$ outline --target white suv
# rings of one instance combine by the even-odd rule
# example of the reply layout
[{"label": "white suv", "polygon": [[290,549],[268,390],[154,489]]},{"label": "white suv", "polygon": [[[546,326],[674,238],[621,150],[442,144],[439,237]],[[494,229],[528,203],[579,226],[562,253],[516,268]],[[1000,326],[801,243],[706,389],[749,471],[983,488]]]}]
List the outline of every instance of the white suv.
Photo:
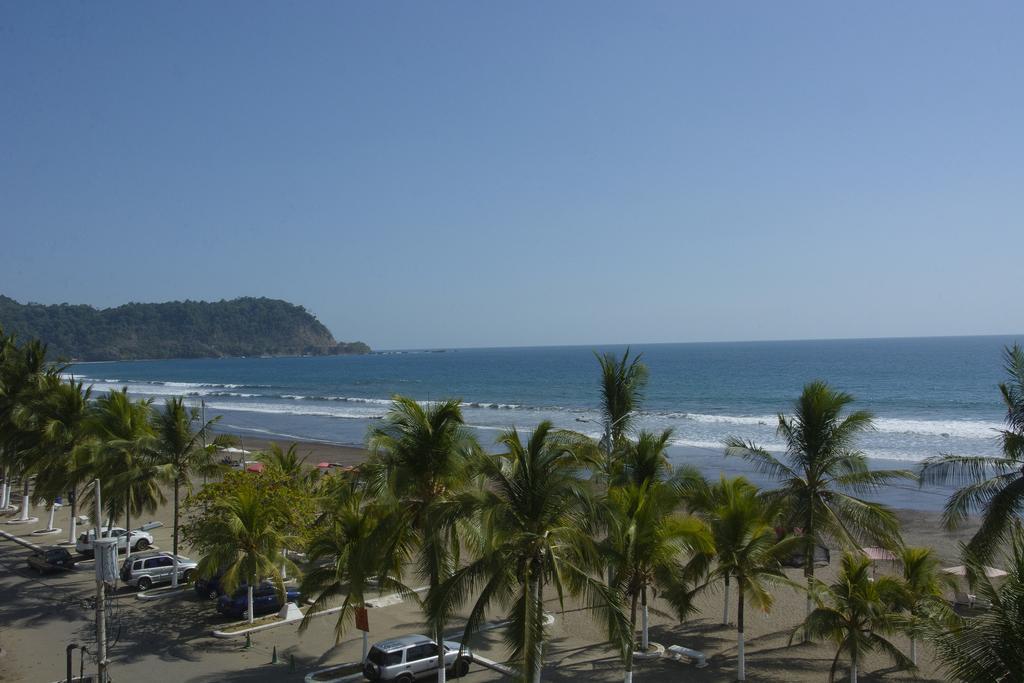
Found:
[{"label": "white suv", "polygon": [[[174,571],[174,554],[165,552],[153,552],[133,555],[122,563],[120,574],[122,581],[143,591],[147,590],[154,584],[171,582]],[[194,560],[178,555],[178,577],[180,583],[189,583],[193,578],[197,564]]]},{"label": "white suv", "polygon": [[[102,529],[101,538],[116,538],[118,552],[125,551],[130,535],[132,552],[145,550],[153,545],[153,538],[151,534],[138,530],[128,531],[119,527],[115,527],[110,530]],[[95,531],[91,530],[79,536],[76,545],[76,552],[86,556],[93,556],[93,543],[95,536]]]}]

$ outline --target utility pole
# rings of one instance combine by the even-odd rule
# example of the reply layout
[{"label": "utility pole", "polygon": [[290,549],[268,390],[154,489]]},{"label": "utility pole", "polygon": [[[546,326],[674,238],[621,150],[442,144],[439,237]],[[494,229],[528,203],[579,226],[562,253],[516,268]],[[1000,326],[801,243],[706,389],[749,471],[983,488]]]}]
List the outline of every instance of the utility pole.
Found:
[{"label": "utility pole", "polygon": [[93,553],[96,572],[96,622],[97,644],[97,676],[99,683],[107,683],[105,597],[106,589],[101,564],[108,558],[100,553],[100,536],[102,528],[101,482],[96,478],[95,483],[95,502],[97,525],[96,534],[93,540]]}]

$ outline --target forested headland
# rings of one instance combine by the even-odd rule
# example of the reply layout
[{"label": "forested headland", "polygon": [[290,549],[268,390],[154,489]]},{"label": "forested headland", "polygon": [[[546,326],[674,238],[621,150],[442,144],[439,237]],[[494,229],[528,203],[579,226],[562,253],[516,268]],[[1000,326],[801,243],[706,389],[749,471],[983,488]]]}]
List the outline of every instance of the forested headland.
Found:
[{"label": "forested headland", "polygon": [[182,301],[159,303],[131,303],[112,308],[98,309],[88,305],[20,303],[0,294],[0,329],[24,339],[37,338],[48,344],[51,357],[80,361],[278,355],[328,355],[369,353],[371,348],[362,342],[338,342],[327,328],[305,308],[282,300],[248,297],[214,302]]}]

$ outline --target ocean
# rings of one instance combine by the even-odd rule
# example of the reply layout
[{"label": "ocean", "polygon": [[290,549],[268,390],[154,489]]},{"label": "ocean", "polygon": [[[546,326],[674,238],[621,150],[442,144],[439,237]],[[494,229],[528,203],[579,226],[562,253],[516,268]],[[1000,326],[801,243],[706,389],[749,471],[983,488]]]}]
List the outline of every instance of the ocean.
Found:
[{"label": "ocean", "polygon": [[[775,433],[778,411],[789,412],[804,383],[819,378],[856,397],[855,406],[875,414],[875,430],[865,435],[860,445],[875,467],[911,467],[923,458],[941,453],[996,454],[1003,413],[996,384],[1003,379],[1001,350],[1018,337],[967,337],[634,345],[651,371],[639,422],[644,429],[674,429],[672,460],[696,464],[709,475],[742,473],[762,482],[741,460],[721,456],[721,440],[730,435],[752,440],[773,451],[784,447]],[[392,395],[401,394],[423,401],[457,397],[464,402],[464,416],[486,446],[492,444],[499,431],[512,426],[528,430],[544,419],[598,437],[599,372],[594,352],[623,352],[624,346],[580,346],[379,352],[364,356],[163,360],[75,364],[67,371],[100,391],[127,386],[131,394],[158,400],[179,394],[206,408],[207,416],[222,415],[221,430],[275,440],[302,439],[350,445],[362,445],[367,429],[386,412]],[[902,485],[878,496],[892,505],[937,510],[949,492]]]}]

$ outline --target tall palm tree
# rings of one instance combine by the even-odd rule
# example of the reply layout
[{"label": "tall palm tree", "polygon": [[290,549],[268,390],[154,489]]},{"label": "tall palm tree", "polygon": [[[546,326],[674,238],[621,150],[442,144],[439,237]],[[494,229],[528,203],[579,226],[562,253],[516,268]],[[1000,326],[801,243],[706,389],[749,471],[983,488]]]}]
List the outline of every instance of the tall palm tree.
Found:
[{"label": "tall palm tree", "polygon": [[[408,397],[396,396],[382,424],[371,429],[367,442],[373,456],[363,469],[370,490],[396,502],[398,511],[410,531],[415,535],[418,547],[417,562],[419,575],[428,582],[428,592],[432,592],[454,572],[460,546],[454,516],[446,516],[447,523],[438,523],[438,509],[450,506],[465,488],[473,475],[473,467],[479,447],[464,423],[459,399],[440,401],[423,406]],[[438,661],[443,663],[444,651],[442,632],[443,624],[435,624],[438,647]],[[445,681],[444,666],[438,666],[438,681]]]},{"label": "tall palm tree", "polygon": [[278,443],[271,443],[267,449],[257,454],[255,459],[269,467],[275,468],[287,477],[295,481],[308,481],[312,472],[306,469],[306,457],[298,455],[298,443],[293,443],[285,450]]},{"label": "tall palm tree", "polygon": [[623,449],[626,437],[632,430],[636,421],[637,412],[643,399],[643,393],[649,374],[646,366],[641,360],[642,354],[637,354],[630,358],[630,350],[628,346],[621,358],[610,352],[601,355],[595,354],[601,368],[601,418],[604,429],[602,444],[606,458],[603,466],[605,477],[611,477],[618,457]]},{"label": "tall palm tree", "polygon": [[247,587],[248,617],[250,623],[254,622],[253,597],[254,586],[264,577],[269,577],[274,584],[283,603],[284,584],[280,569],[282,564],[295,568],[291,561],[281,555],[281,550],[288,541],[281,524],[282,511],[270,504],[257,487],[242,480],[238,486],[229,490],[225,499],[219,502],[215,513],[210,516],[209,522],[201,526],[201,531],[196,543],[202,555],[197,567],[198,575],[209,576],[220,571],[225,591],[230,594],[244,582]]},{"label": "tall palm tree", "polygon": [[920,479],[922,484],[950,484],[962,486],[949,499],[944,507],[943,520],[948,528],[955,528],[972,513],[980,512],[982,516],[981,524],[968,544],[968,549],[983,560],[989,558],[1008,537],[1015,521],[1019,521],[1024,504],[1024,349],[1017,344],[1004,349],[1004,366],[1009,379],[998,386],[1006,411],[1005,428],[999,432],[1002,452],[1000,456],[966,456],[947,454],[926,459],[921,466]]},{"label": "tall palm tree", "polygon": [[522,678],[540,683],[545,636],[544,613],[544,589],[553,585],[561,604],[566,593],[581,596],[600,622],[608,626],[612,642],[624,654],[629,626],[616,592],[592,576],[598,565],[597,549],[592,539],[595,511],[582,475],[583,462],[578,452],[580,436],[554,431],[549,421],[539,424],[524,444],[515,429],[506,430],[498,440],[507,452],[480,463],[486,484],[473,494],[481,531],[475,544],[476,558],[458,570],[427,597],[428,618],[437,623],[444,623],[454,610],[472,596],[477,597],[465,624],[463,643],[479,630],[487,611],[493,607],[507,608],[506,640],[511,648],[512,660],[518,662]]},{"label": "tall palm tree", "polygon": [[166,500],[159,483],[171,480],[172,472],[170,466],[160,461],[157,449],[158,444],[152,421],[151,400],[132,401],[126,389],[112,391],[96,400],[88,429],[95,439],[92,457],[93,467],[103,485],[103,496],[110,514],[110,527],[121,510],[125,515],[125,527],[129,534],[126,545],[126,556],[131,554],[131,518],[147,512],[153,513]]},{"label": "tall palm tree", "polygon": [[908,631],[910,638],[910,661],[917,666],[917,637],[920,632],[919,622],[923,619],[934,619],[944,615],[947,621],[953,616],[942,592],[955,586],[955,580],[951,575],[943,574],[939,571],[940,562],[931,548],[905,546],[899,549],[896,555],[902,571],[902,593],[901,604],[911,615]]},{"label": "tall palm tree", "polygon": [[45,375],[56,370],[47,366],[47,346],[35,339],[19,345],[13,337],[9,337],[0,345],[3,355],[0,365],[0,459],[5,471],[5,478],[19,478],[23,487],[20,521],[25,522],[30,521],[30,480],[38,463],[38,449],[42,436],[30,416],[31,406],[38,396],[38,391]]},{"label": "tall palm tree", "polygon": [[[304,631],[314,616],[329,608],[331,602],[341,597],[342,603],[334,628],[336,642],[340,642],[348,622],[352,621],[356,610],[365,608],[369,594],[390,588],[406,594],[410,591],[399,581],[405,556],[388,552],[394,535],[401,532],[395,522],[400,519],[389,506],[376,505],[367,492],[344,477],[328,477],[325,504],[327,508],[317,525],[307,551],[310,569],[302,579],[302,594],[315,597],[300,626],[300,631]],[[366,635],[364,631],[363,659],[366,655]]]},{"label": "tall palm tree", "polygon": [[202,424],[199,409],[187,407],[182,397],[174,397],[166,400],[163,410],[153,412],[156,459],[168,468],[172,486],[173,504],[172,553],[174,557],[175,569],[172,574],[172,585],[177,586],[177,563],[179,543],[180,516],[180,491],[183,485],[187,493],[192,491],[192,475],[212,473],[219,468],[213,457],[217,450],[235,443],[233,437],[222,435],[211,439],[212,428],[220,420],[218,416]]},{"label": "tall palm tree", "polygon": [[714,565],[704,586],[710,586],[720,581],[735,580],[737,589],[737,632],[738,654],[737,681],[746,680],[745,653],[745,607],[747,603],[766,612],[770,611],[774,601],[769,585],[789,585],[780,561],[792,551],[799,539],[792,537],[778,539],[774,525],[779,512],[778,503],[761,497],[753,486],[742,477],[726,480],[723,476],[719,488],[719,497],[708,522],[712,538]]},{"label": "tall palm tree", "polygon": [[850,394],[834,390],[820,380],[806,384],[791,417],[779,413],[777,432],[786,442],[786,453],[781,460],[754,443],[731,437],[725,441],[726,455],[737,455],[752,463],[760,472],[767,473],[780,481],[782,487],[772,494],[783,500],[788,511],[786,522],[790,529],[800,529],[804,539],[804,572],[808,589],[806,616],[810,614],[812,607],[810,590],[813,584],[815,547],[831,539],[851,550],[865,539],[879,545],[895,545],[899,527],[896,517],[886,506],[853,495],[873,492],[896,479],[911,479],[915,476],[906,470],[869,470],[865,455],[856,449],[856,441],[861,434],[873,428],[871,412],[860,410],[843,414],[854,399]]},{"label": "tall palm tree", "polygon": [[1024,681],[1024,617],[1024,532],[1018,524],[1010,533],[1010,546],[1007,559],[1008,575],[998,587],[985,574],[983,567],[984,560],[969,551],[965,555],[965,561],[976,577],[975,589],[980,598],[992,605],[978,614],[966,617],[951,627],[943,616],[924,622],[926,630],[925,636],[945,670],[953,680],[974,683]]},{"label": "tall palm tree", "polygon": [[44,376],[40,392],[30,411],[31,417],[40,433],[40,456],[38,462],[35,489],[35,495],[53,503],[58,496],[67,494],[70,513],[68,543],[74,543],[76,536],[78,494],[82,484],[91,476],[85,460],[89,446],[87,442],[88,422],[92,387],[83,387],[82,382],[64,381],[56,372],[49,372]]},{"label": "tall palm tree", "polygon": [[648,617],[648,591],[655,588],[669,595],[689,590],[686,569],[687,555],[711,552],[711,539],[706,525],[698,518],[678,513],[681,501],[678,489],[662,481],[649,478],[640,483],[613,488],[609,494],[610,520],[608,535],[599,545],[599,552],[610,565],[615,589],[628,601],[630,613],[630,640],[626,658],[626,682],[632,679],[633,652],[635,640],[638,601],[642,611],[641,651],[647,651],[649,644]]},{"label": "tall palm tree", "polygon": [[915,665],[884,636],[900,632],[903,623],[897,610],[905,588],[896,577],[882,576],[876,579],[871,576],[871,561],[866,557],[844,552],[839,574],[835,583],[828,587],[815,585],[815,592],[818,596],[818,605],[805,620],[804,624],[796,629],[810,635],[812,639],[831,640],[838,647],[831,667],[829,681],[834,681],[839,661],[844,654],[850,657],[850,683],[857,683],[858,667],[863,657],[876,650],[886,654],[899,666],[912,669]]}]

